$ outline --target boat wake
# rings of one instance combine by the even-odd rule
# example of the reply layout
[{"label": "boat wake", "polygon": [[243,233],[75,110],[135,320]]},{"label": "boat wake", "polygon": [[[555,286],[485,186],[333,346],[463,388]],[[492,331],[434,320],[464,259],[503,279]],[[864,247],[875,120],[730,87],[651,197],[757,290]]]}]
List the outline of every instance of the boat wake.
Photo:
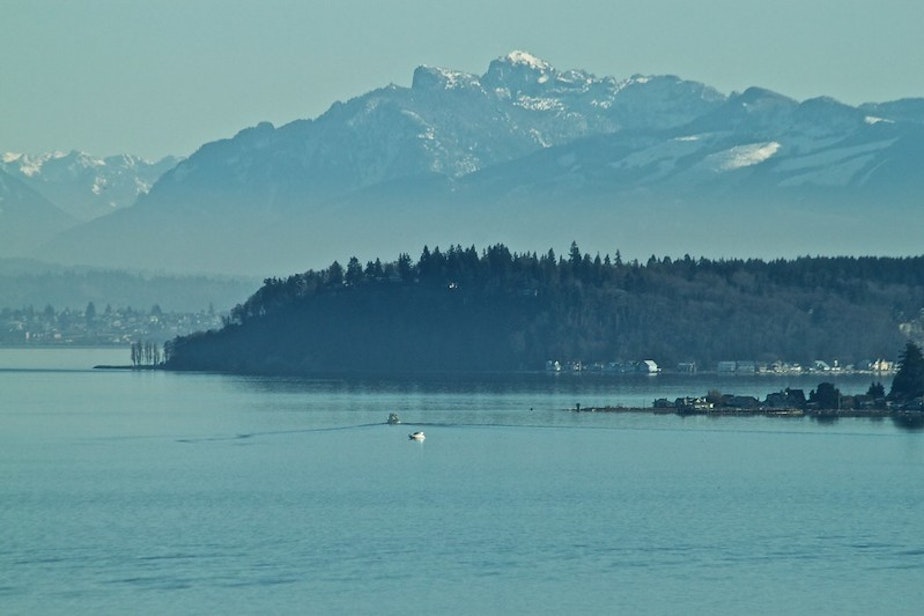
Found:
[{"label": "boat wake", "polygon": [[383,425],[378,423],[368,423],[366,424],[360,424],[319,428],[312,428],[244,433],[240,433],[235,435],[192,437],[176,439],[177,442],[184,443],[215,442],[230,441],[240,441],[260,437],[283,436],[307,433],[317,433],[347,431]]}]

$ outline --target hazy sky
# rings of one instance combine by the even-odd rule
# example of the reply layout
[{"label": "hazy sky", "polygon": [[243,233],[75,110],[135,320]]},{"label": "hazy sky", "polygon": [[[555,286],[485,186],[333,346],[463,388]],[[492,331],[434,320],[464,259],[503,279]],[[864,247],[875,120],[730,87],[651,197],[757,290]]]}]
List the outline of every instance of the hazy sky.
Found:
[{"label": "hazy sky", "polygon": [[266,119],[277,125],[322,114],[335,100],[345,100],[389,83],[408,86],[417,64],[439,65],[483,74],[491,60],[517,48],[528,51],[561,68],[584,68],[598,75],[671,74],[707,83],[726,93],[758,84],[801,100],[825,94],[851,104],[924,96],[924,5],[921,0],[597,0],[582,2],[467,0],[451,3],[417,0],[257,1],[203,0],[0,0],[0,151],[38,152],[77,149],[100,155],[134,153],[153,158],[168,154],[188,155],[205,142],[231,136],[240,129]]}]

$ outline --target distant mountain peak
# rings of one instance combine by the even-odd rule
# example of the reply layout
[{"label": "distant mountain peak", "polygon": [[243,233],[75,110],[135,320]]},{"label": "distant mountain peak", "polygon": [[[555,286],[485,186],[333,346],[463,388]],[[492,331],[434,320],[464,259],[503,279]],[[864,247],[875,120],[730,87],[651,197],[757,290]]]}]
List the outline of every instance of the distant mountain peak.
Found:
[{"label": "distant mountain peak", "polygon": [[796,100],[771,90],[764,88],[754,86],[747,88],[742,94],[733,94],[730,98],[734,102],[745,107],[751,107],[755,105],[781,105],[789,107],[794,107],[798,105]]},{"label": "distant mountain peak", "polygon": [[514,95],[523,92],[534,91],[558,77],[559,72],[549,63],[523,51],[513,51],[506,55],[493,60],[489,65],[488,70],[482,78],[482,83],[492,89],[505,89]]},{"label": "distant mountain peak", "polygon": [[86,170],[98,169],[113,166],[130,168],[140,165],[174,164],[169,161],[177,161],[175,157],[169,156],[159,161],[152,161],[130,154],[119,154],[111,156],[101,157],[77,150],[64,151],[57,150],[38,154],[7,152],[0,155],[0,162],[8,172],[12,171],[26,177],[40,176],[47,172],[49,168],[54,167],[53,173],[61,173],[64,169],[71,176]]},{"label": "distant mountain peak", "polygon": [[72,158],[77,159],[82,156],[87,157],[85,154],[72,150],[71,152],[57,151],[49,152],[37,155],[33,155],[24,153],[5,153],[2,158],[3,164],[16,169],[25,177],[31,177],[41,173],[43,166],[50,161],[55,161],[67,158]]},{"label": "distant mountain peak", "polygon": [[515,50],[502,57],[497,59],[498,62],[502,62],[513,65],[524,65],[535,71],[547,72],[554,70],[551,64],[527,52],[518,50]]},{"label": "distant mountain peak", "polygon": [[8,152],[0,155],[0,169],[23,182],[70,216],[78,220],[87,220],[133,204],[138,195],[146,193],[157,179],[177,162],[176,158],[170,156],[154,162],[129,154],[121,154],[104,157],[96,156],[77,150],[66,151],[56,151],[34,154]]},{"label": "distant mountain peak", "polygon": [[427,89],[450,90],[465,88],[482,88],[479,79],[476,75],[461,71],[438,67],[421,65],[414,72],[412,83],[412,89],[417,90]]}]

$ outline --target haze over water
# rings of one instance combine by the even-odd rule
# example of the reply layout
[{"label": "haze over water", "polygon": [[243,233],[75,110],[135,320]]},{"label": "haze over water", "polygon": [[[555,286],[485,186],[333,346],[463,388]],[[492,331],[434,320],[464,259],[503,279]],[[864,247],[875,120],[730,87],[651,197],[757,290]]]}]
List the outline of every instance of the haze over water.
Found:
[{"label": "haze over water", "polygon": [[[656,397],[703,393],[710,388],[761,396],[786,386],[815,387],[818,378],[806,380],[523,378],[329,381],[88,370],[95,363],[124,363],[127,351],[0,350],[0,606],[4,613],[518,613],[917,614],[924,608],[924,481],[924,433],[901,430],[888,421],[844,420],[822,425],[808,419],[708,418],[567,412],[574,405],[649,403]],[[867,376],[836,381],[845,394],[866,391]],[[404,425],[384,425],[388,412],[399,412]],[[409,442],[408,432],[426,430],[424,443]]]}]

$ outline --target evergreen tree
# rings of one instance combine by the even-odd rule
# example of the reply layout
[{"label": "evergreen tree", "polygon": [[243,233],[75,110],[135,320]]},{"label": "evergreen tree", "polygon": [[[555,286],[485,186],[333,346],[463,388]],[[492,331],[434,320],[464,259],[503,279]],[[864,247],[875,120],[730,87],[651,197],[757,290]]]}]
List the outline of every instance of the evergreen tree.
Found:
[{"label": "evergreen tree", "polygon": [[339,285],[343,283],[344,275],[344,268],[335,260],[327,270],[327,280],[330,285]]},{"label": "evergreen tree", "polygon": [[809,397],[809,402],[817,404],[818,408],[827,410],[840,408],[840,404],[841,392],[831,382],[823,382],[818,385],[817,390],[811,390]]},{"label": "evergreen tree", "polygon": [[884,387],[881,382],[873,382],[870,386],[867,391],[867,395],[871,397],[876,399],[880,399],[885,397],[885,392]]},{"label": "evergreen tree", "polygon": [[907,402],[915,399],[924,396],[924,357],[920,348],[910,340],[900,356],[899,369],[894,378],[889,396],[889,398],[897,402]]},{"label": "evergreen tree", "polygon": [[358,259],[354,256],[350,258],[348,263],[345,278],[347,283],[351,285],[356,285],[361,283],[363,279],[363,269]]},{"label": "evergreen tree", "polygon": [[399,276],[403,282],[409,282],[412,280],[414,275],[412,262],[410,256],[406,253],[401,253],[398,259],[397,265],[397,269]]},{"label": "evergreen tree", "polygon": [[97,313],[95,305],[91,300],[85,309],[84,316],[88,332],[92,332],[96,326],[96,321]]}]

